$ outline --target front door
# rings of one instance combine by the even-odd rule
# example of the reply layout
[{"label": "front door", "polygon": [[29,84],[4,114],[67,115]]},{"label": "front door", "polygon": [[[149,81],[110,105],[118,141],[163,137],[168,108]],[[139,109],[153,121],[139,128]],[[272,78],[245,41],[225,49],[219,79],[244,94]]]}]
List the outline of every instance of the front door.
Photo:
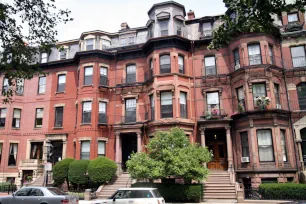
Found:
[{"label": "front door", "polygon": [[59,141],[51,141],[51,143],[53,146],[53,148],[51,154],[50,159],[53,165],[59,161],[62,160],[63,145],[63,141],[61,140],[57,140]]},{"label": "front door", "polygon": [[126,163],[130,158],[132,153],[135,152],[136,154],[137,150],[137,137],[135,133],[133,134],[122,134],[122,168],[123,171],[126,171],[127,167],[126,168]]},{"label": "front door", "polygon": [[208,145],[207,144],[209,150],[212,151],[213,154],[211,162],[208,163],[208,168],[214,170],[226,170],[227,168],[227,160],[226,147],[226,143],[223,141],[211,141],[213,142],[209,142]]}]

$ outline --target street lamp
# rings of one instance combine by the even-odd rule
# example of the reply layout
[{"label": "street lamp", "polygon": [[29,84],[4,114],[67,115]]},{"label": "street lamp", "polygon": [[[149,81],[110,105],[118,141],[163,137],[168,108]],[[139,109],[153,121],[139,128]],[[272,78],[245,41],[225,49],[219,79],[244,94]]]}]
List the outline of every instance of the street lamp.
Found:
[{"label": "street lamp", "polygon": [[44,167],[45,169],[45,179],[44,177],[45,182],[45,186],[47,186],[48,182],[48,172],[50,169],[49,165],[50,157],[52,154],[53,149],[53,145],[52,145],[50,140],[46,140],[44,148],[45,148],[46,156],[47,161]]}]

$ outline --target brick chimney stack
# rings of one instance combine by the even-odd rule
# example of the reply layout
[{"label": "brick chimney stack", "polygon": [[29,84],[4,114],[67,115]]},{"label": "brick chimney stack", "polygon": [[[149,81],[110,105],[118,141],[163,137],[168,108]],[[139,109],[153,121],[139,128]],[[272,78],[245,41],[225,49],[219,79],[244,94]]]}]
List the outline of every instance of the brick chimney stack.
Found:
[{"label": "brick chimney stack", "polygon": [[124,23],[121,23],[121,27],[122,31],[124,29],[129,29],[129,27],[127,23],[126,22],[122,22]]},{"label": "brick chimney stack", "polygon": [[195,18],[195,16],[194,11],[190,10],[187,14],[188,16],[188,20],[191,20]]}]

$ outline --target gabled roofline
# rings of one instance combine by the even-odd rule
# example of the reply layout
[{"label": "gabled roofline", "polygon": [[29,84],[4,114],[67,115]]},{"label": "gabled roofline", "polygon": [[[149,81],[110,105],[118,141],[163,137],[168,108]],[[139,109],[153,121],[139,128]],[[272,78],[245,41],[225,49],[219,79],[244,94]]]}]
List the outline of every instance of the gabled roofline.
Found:
[{"label": "gabled roofline", "polygon": [[186,13],[184,5],[178,3],[174,1],[165,1],[167,2],[163,2],[155,4],[149,9],[148,14],[149,15],[155,7],[163,6],[164,5],[168,5],[170,4],[175,5],[183,9],[184,16],[186,16]]}]

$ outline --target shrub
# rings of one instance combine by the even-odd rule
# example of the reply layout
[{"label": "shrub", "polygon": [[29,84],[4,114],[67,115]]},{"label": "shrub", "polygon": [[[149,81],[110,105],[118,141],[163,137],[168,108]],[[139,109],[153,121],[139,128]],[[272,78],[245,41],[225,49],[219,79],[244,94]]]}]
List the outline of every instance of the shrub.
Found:
[{"label": "shrub", "polygon": [[261,184],[259,187],[259,192],[263,199],[286,200],[306,200],[306,184],[288,183],[277,183],[271,184],[273,183],[269,184]]},{"label": "shrub", "polygon": [[86,184],[88,181],[88,176],[86,175],[89,162],[89,160],[76,160],[72,162],[71,162],[69,166],[68,177],[69,182],[73,183],[74,184]]},{"label": "shrub", "polygon": [[203,188],[202,184],[180,184],[160,183],[136,183],[131,185],[133,186],[131,187],[150,187],[157,188],[162,197],[164,198],[166,202],[200,202],[202,197],[203,192]]},{"label": "shrub", "polygon": [[9,190],[12,191],[12,189],[15,190],[17,190],[17,188],[15,184],[11,184],[10,182],[0,182],[0,192],[6,192],[6,194]]},{"label": "shrub", "polygon": [[115,175],[117,170],[117,166],[115,162],[105,157],[98,157],[97,159],[91,160],[88,166],[88,175],[91,181],[96,184],[100,184],[99,185],[111,180]]},{"label": "shrub", "polygon": [[69,167],[70,163],[74,161],[75,160],[71,158],[67,158],[65,159],[60,161],[55,164],[53,168],[53,177],[55,184],[56,185],[58,186],[63,184],[66,180],[68,184],[68,175]]}]

